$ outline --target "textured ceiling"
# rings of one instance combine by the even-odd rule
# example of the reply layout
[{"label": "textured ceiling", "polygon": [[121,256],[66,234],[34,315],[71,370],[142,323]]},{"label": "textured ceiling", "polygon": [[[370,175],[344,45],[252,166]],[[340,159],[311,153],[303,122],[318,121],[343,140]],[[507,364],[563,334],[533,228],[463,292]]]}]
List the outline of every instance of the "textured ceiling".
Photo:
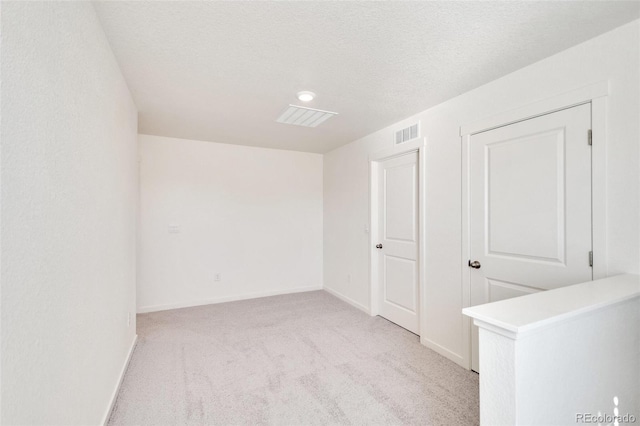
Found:
[{"label": "textured ceiling", "polygon": [[[539,2],[242,2],[126,1],[122,2],[93,2],[138,107],[141,133],[201,140],[324,153],[481,85],[639,17],[638,2],[543,1]],[[315,129],[276,123],[275,119],[289,103],[338,112],[340,114]],[[316,100],[303,105],[294,96],[300,89],[317,92]]]}]

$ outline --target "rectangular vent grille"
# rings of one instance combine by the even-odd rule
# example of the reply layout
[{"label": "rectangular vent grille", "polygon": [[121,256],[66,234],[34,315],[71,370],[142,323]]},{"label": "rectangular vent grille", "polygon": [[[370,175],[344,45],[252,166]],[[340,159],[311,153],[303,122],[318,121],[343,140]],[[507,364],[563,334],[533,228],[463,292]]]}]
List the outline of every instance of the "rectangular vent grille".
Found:
[{"label": "rectangular vent grille", "polygon": [[419,137],[419,123],[416,124],[400,130],[396,131],[395,136],[395,144],[399,144],[415,138]]},{"label": "rectangular vent grille", "polygon": [[309,127],[316,127],[338,113],[293,105],[289,105],[276,121],[280,123]]}]

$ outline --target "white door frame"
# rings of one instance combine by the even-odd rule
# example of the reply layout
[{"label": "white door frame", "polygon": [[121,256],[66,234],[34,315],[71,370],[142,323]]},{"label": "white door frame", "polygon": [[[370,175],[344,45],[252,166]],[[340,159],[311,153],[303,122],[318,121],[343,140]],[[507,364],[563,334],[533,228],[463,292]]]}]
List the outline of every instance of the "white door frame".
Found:
[{"label": "white door frame", "polygon": [[[462,276],[463,309],[470,306],[470,272],[467,264],[470,252],[469,197],[469,157],[468,153],[471,136],[475,134],[591,102],[592,156],[592,240],[593,262],[593,280],[607,277],[606,227],[606,116],[609,87],[608,81],[602,81],[597,83],[564,93],[554,97],[461,126],[460,130],[462,149]],[[471,369],[471,319],[463,315],[463,364],[467,369]]]},{"label": "white door frame", "polygon": [[419,295],[419,331],[422,336],[425,329],[424,319],[425,305],[425,275],[424,266],[426,262],[426,255],[424,234],[425,226],[425,215],[426,209],[424,192],[426,180],[426,138],[418,138],[374,153],[369,156],[369,179],[370,195],[369,199],[370,223],[369,256],[370,278],[370,312],[371,316],[379,315],[379,293],[380,289],[378,275],[377,250],[375,246],[379,241],[379,216],[378,212],[379,194],[379,184],[378,175],[380,167],[380,162],[416,151],[418,155],[418,229],[417,235],[418,239],[418,265],[419,273],[418,277]]}]

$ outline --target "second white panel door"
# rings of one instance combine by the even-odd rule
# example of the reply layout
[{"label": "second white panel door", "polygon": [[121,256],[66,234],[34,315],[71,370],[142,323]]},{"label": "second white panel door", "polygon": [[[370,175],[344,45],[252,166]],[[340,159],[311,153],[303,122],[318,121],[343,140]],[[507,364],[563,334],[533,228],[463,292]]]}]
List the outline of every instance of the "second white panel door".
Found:
[{"label": "second white panel door", "polygon": [[[470,262],[471,305],[487,303],[591,280],[592,272],[589,261],[591,246],[591,150],[589,143],[589,132],[591,120],[590,104],[585,104],[502,127],[472,136],[469,149],[470,227]],[[472,335],[472,369],[479,371],[477,332],[474,327]]]},{"label": "second white panel door", "polygon": [[379,314],[413,333],[419,333],[418,213],[418,154],[413,152],[381,162],[379,169],[379,232],[380,240],[378,245],[379,279],[380,286],[379,299]]}]

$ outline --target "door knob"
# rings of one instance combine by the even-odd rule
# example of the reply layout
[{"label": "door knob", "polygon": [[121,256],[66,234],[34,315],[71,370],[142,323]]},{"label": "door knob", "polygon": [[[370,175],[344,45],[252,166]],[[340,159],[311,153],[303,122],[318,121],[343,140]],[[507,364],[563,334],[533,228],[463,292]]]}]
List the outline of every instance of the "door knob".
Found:
[{"label": "door knob", "polygon": [[481,267],[481,265],[479,261],[470,261],[469,259],[468,266],[475,269],[480,269]]},{"label": "door knob", "polygon": [[378,249],[382,249],[383,247],[383,245],[381,244],[377,244],[375,247]]}]

